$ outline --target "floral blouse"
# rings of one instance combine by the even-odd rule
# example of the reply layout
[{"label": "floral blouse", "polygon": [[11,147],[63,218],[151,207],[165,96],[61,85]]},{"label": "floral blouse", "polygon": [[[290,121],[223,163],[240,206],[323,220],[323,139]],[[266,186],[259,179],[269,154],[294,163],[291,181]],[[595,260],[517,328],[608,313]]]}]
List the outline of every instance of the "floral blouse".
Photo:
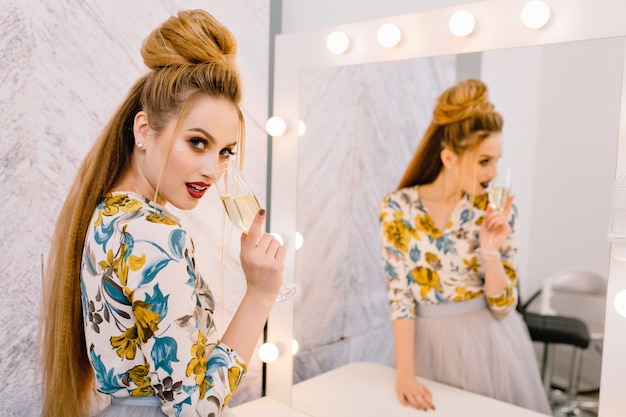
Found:
[{"label": "floral blouse", "polygon": [[246,372],[246,364],[233,350],[218,341],[213,320],[214,302],[212,294],[195,267],[193,242],[176,218],[157,205],[135,193],[108,193],[94,212],[85,240],[81,268],[81,291],[86,343],[98,390],[116,397],[158,396],[164,414],[170,416],[206,416],[218,414],[227,403]]},{"label": "floral blouse", "polygon": [[509,220],[512,232],[500,248],[502,262],[509,279],[507,288],[498,294],[486,294],[484,290],[484,268],[475,251],[479,246],[478,235],[488,202],[486,194],[472,198],[467,195],[460,200],[453,210],[444,230],[438,230],[418,194],[418,187],[408,187],[390,193],[384,197],[380,205],[380,218],[383,264],[388,284],[388,296],[393,320],[412,318],[416,316],[417,305],[428,305],[457,302],[485,296],[487,305],[496,317],[501,318],[508,314],[517,305],[516,271],[514,267],[517,248],[515,240],[515,208],[511,212]]}]

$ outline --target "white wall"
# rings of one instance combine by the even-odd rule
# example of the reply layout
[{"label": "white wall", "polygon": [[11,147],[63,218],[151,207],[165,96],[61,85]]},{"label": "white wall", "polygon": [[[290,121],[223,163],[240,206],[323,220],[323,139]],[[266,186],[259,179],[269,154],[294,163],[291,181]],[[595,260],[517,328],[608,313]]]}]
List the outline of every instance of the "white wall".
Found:
[{"label": "white wall", "polygon": [[614,38],[563,44],[483,52],[482,77],[490,87],[492,99],[505,117],[504,140],[504,158],[514,169],[514,190],[520,214],[521,230],[521,282],[523,295],[527,297],[540,286],[542,280],[559,269],[571,266],[583,266],[596,269],[608,277],[609,244],[606,238],[611,194],[615,171],[623,56],[623,39]]}]

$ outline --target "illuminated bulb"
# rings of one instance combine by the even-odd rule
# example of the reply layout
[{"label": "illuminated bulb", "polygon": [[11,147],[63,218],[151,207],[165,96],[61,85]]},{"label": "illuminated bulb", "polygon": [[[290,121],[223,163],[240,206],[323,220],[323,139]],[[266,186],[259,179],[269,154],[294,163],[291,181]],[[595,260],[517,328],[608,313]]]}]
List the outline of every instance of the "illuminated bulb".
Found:
[{"label": "illuminated bulb", "polygon": [[298,126],[298,131],[299,137],[303,137],[306,132],[306,127],[305,123],[301,120],[300,119]]},{"label": "illuminated bulb", "polygon": [[296,250],[300,249],[303,245],[303,236],[301,233],[297,232],[295,234],[295,243],[294,241],[295,248]]},{"label": "illuminated bulb", "polygon": [[277,233],[273,232],[270,233],[270,234],[275,237],[278,242],[282,245],[284,245],[284,241],[281,235]]},{"label": "illuminated bulb", "polygon": [[396,46],[400,42],[401,38],[401,33],[399,28],[394,24],[389,23],[387,24],[383,24],[378,30],[377,35],[377,39],[380,44],[384,47],[390,48]]},{"label": "illuminated bulb", "polygon": [[278,347],[274,344],[270,343],[265,343],[260,346],[258,353],[259,357],[263,362],[268,363],[275,361],[279,355],[279,351]]},{"label": "illuminated bulb", "polygon": [[621,316],[626,318],[626,289],[624,289],[617,293],[614,300],[614,306],[616,310]]},{"label": "illuminated bulb", "polygon": [[299,344],[298,344],[297,340],[293,339],[292,342],[292,355],[294,355],[298,352],[299,348]]},{"label": "illuminated bulb", "polygon": [[340,31],[336,31],[329,34],[327,38],[326,44],[329,51],[335,54],[342,54],[348,49],[349,45],[349,40],[346,34]]},{"label": "illuminated bulb", "polygon": [[459,37],[463,37],[467,36],[472,33],[475,27],[475,20],[473,16],[470,12],[463,10],[454,13],[451,17],[449,21],[449,26],[450,30],[454,35]]},{"label": "illuminated bulb", "polygon": [[548,21],[550,17],[550,9],[548,5],[544,2],[539,0],[534,0],[527,3],[523,8],[521,17],[523,24],[527,27],[531,29],[537,29],[543,27]]},{"label": "illuminated bulb", "polygon": [[286,129],[286,124],[285,120],[277,116],[273,116],[268,119],[266,123],[266,129],[267,133],[273,137],[279,136],[285,133]]}]

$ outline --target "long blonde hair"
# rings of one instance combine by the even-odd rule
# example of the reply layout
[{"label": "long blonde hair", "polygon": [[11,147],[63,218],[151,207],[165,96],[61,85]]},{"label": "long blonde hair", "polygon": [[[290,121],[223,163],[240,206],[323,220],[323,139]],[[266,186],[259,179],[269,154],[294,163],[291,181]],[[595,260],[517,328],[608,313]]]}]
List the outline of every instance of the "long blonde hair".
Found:
[{"label": "long blonde hair", "polygon": [[[146,111],[151,128],[160,131],[174,118],[180,118],[199,96],[207,96],[226,99],[238,106],[241,100],[241,81],[235,62],[237,47],[233,34],[209,13],[199,10],[180,12],[167,20],[145,39],[141,48],[142,59],[150,71],[136,82],[85,158],[61,209],[55,229],[47,262],[43,293],[41,330],[40,335],[43,402],[42,417],[85,416],[93,405],[95,394],[94,376],[86,349],[81,299],[80,276],[82,252],[87,229],[94,211],[106,193],[110,191],[129,167],[135,143],[133,132],[134,117],[140,111]],[[240,121],[239,154],[243,154],[244,140],[243,116],[239,111]]]},{"label": "long blonde hair", "polygon": [[433,112],[432,120],[423,137],[399,184],[397,189],[418,185],[430,184],[436,179],[444,166],[440,156],[442,150],[446,147],[453,151],[458,156],[477,148],[480,143],[492,133],[498,133],[502,131],[503,119],[489,99],[487,86],[481,80],[467,79],[444,91],[439,97]]}]

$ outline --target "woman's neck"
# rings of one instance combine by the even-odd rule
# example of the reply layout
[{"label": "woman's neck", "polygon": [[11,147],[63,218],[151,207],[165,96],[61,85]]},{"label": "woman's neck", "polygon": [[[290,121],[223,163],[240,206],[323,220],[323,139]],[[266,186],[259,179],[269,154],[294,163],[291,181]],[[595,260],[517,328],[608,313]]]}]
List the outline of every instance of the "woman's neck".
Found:
[{"label": "woman's neck", "polygon": [[419,195],[421,199],[436,203],[451,204],[457,203],[462,197],[463,193],[456,181],[451,181],[443,172],[432,183],[419,186]]}]

